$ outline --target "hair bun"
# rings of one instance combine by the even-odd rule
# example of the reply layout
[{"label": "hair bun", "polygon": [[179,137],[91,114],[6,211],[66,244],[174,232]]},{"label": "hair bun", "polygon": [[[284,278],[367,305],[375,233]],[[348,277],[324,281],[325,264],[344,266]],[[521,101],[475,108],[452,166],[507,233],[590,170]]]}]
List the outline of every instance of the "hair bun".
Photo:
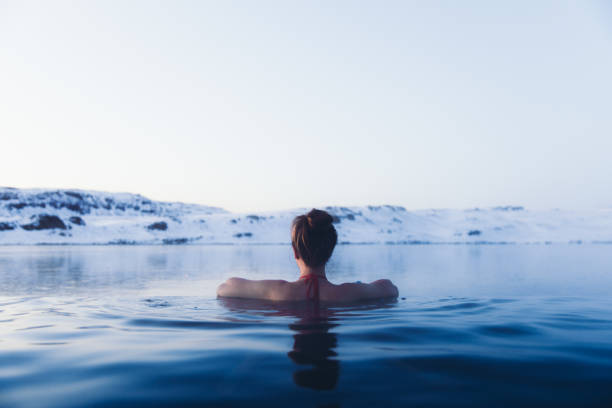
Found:
[{"label": "hair bun", "polygon": [[299,215],[294,218],[291,229],[291,241],[295,254],[296,259],[302,259],[306,265],[313,267],[317,267],[325,264],[329,259],[337,242],[337,232],[334,227],[333,222],[334,218],[326,212],[321,210],[313,209],[306,214]]},{"label": "hair bun", "polygon": [[310,228],[317,230],[329,228],[332,225],[333,219],[327,212],[320,210],[316,209],[312,209],[306,216],[307,221]]}]

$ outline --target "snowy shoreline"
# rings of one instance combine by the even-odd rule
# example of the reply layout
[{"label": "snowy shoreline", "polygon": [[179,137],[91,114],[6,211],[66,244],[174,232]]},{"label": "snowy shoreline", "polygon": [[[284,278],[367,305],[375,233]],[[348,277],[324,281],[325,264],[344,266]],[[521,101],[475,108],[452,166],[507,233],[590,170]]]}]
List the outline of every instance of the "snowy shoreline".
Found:
[{"label": "snowy shoreline", "polygon": [[[238,214],[219,208],[193,204],[154,201],[137,194],[74,190],[28,189],[0,188],[0,245],[238,245],[288,245],[291,221],[295,216],[309,210],[305,208],[282,211]],[[565,243],[572,244],[612,244],[612,209],[588,210],[531,210],[518,206],[466,209],[433,209],[409,211],[401,206],[322,207],[334,216],[340,244],[361,245],[497,245]]]}]

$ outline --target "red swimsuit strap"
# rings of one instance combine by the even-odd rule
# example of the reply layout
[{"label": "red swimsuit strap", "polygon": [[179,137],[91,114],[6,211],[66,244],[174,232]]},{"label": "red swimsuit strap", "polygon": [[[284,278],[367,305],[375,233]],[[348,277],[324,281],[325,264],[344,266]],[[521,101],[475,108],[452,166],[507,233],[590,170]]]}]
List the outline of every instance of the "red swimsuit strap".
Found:
[{"label": "red swimsuit strap", "polygon": [[312,274],[307,274],[309,275],[304,275],[300,276],[300,280],[306,280],[306,295],[308,299],[317,300],[319,299],[319,278],[326,280],[324,276]]}]

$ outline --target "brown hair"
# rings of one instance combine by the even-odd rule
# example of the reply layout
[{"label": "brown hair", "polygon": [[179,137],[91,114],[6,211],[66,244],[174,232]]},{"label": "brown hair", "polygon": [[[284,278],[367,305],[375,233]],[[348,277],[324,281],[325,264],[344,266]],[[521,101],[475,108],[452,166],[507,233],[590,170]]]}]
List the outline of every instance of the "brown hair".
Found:
[{"label": "brown hair", "polygon": [[313,209],[306,214],[298,216],[293,220],[291,234],[292,244],[298,255],[309,267],[317,267],[325,264],[331,256],[337,241],[337,233],[333,225],[333,219],[330,214],[322,210]]}]

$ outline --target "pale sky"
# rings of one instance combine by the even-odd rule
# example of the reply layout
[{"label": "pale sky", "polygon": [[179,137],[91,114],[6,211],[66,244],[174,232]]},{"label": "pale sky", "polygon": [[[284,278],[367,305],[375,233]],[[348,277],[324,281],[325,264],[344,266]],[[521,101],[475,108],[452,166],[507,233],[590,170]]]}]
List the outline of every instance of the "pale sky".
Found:
[{"label": "pale sky", "polygon": [[284,1],[0,1],[0,186],[96,189],[140,193],[154,199],[200,203],[237,211],[268,210],[329,205],[395,204],[415,208],[465,208],[511,204],[537,208],[579,208],[612,207],[612,5],[606,1]]}]

